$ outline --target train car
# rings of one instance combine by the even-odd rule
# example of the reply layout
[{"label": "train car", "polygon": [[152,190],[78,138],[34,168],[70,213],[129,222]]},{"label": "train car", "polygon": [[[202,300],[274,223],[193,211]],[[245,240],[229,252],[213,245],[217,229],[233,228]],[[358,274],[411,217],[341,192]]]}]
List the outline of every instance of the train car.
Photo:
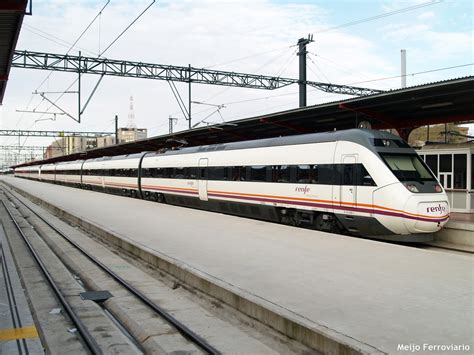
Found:
[{"label": "train car", "polygon": [[101,191],[105,190],[104,178],[102,169],[105,160],[110,160],[110,157],[104,157],[102,158],[98,158],[85,160],[82,166],[81,173],[81,179],[82,187],[86,189]]},{"label": "train car", "polygon": [[140,197],[138,174],[139,163],[144,153],[138,153],[140,154],[125,155],[112,157],[112,158],[103,162],[102,167],[103,189],[106,192],[128,196],[133,197]]},{"label": "train car", "polygon": [[345,131],[303,135],[189,148],[158,153],[148,153],[86,160],[82,165],[82,187],[183,206],[204,209],[332,232],[399,241],[428,241],[449,219],[449,206],[446,194],[429,169],[413,150],[398,137],[385,132],[354,129]]},{"label": "train car", "polygon": [[22,167],[15,169],[14,174],[15,177],[20,177],[28,179],[37,180],[39,179],[40,170],[40,166],[38,165],[34,165],[32,166],[28,166]]},{"label": "train car", "polygon": [[39,167],[40,172],[39,176],[39,180],[46,182],[55,182],[56,174],[56,165],[58,164],[44,164]]},{"label": "train car", "polygon": [[70,186],[81,187],[82,166],[85,160],[75,160],[77,161],[65,162],[57,163],[56,165],[55,176],[54,181],[59,184],[70,185]]},{"label": "train car", "polygon": [[144,153],[139,154],[116,156],[93,159],[85,161],[82,167],[82,186],[93,190],[134,197],[139,197],[138,170],[140,160]]}]

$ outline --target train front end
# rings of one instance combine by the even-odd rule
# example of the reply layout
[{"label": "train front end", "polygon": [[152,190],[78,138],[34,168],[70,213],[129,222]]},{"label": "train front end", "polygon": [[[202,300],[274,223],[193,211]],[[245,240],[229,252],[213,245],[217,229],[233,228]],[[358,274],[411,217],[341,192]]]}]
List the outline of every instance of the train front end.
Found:
[{"label": "train front end", "polygon": [[398,181],[382,188],[375,193],[374,197],[377,201],[377,195],[384,196],[384,199],[390,199],[383,202],[394,206],[393,210],[387,210],[387,214],[397,215],[403,218],[404,223],[398,225],[396,232],[400,234],[423,234],[434,233],[440,230],[448,221],[450,212],[450,208],[447,195],[433,174],[423,161],[413,149],[409,148],[404,149],[400,147],[393,149],[379,149],[379,155]]}]

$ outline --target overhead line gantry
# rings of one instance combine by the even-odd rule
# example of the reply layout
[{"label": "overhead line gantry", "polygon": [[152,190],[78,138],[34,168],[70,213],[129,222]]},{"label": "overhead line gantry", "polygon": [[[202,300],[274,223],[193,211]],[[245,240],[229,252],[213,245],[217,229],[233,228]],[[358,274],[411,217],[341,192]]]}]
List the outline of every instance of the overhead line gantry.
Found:
[{"label": "overhead line gantry", "polygon": [[[76,118],[62,109],[42,93],[37,93],[65,114],[80,123],[82,114],[87,106],[104,76],[112,76],[160,80],[164,80],[168,82],[182,112],[189,122],[189,130],[193,127],[191,123],[191,83],[216,85],[257,89],[273,90],[295,84],[299,84],[300,96],[300,107],[306,106],[306,84],[324,92],[342,94],[354,96],[366,96],[384,92],[380,90],[352,86],[310,81],[306,81],[306,69],[305,65],[306,49],[306,44],[312,41],[312,36],[309,40],[302,39],[298,42],[300,61],[300,79],[285,78],[281,77],[197,68],[190,66],[177,66],[110,59],[101,57],[90,57],[79,55],[60,54],[26,51],[15,51],[12,60],[12,67],[78,73],[78,90],[73,93],[78,93],[78,113]],[[101,75],[83,107],[81,107],[81,74],[90,74]],[[187,82],[189,87],[188,97],[189,101],[187,109],[173,82]]]},{"label": "overhead line gantry", "polygon": [[94,138],[115,135],[115,132],[85,132],[63,131],[43,131],[21,130],[0,130],[0,136],[18,136],[41,137],[77,137]]},{"label": "overhead line gantry", "polygon": [[[157,64],[101,58],[64,54],[58,54],[16,50],[14,54],[11,67],[49,70],[87,74],[107,75],[160,80],[206,84],[248,88],[272,90],[299,83],[299,79],[295,79],[244,73],[222,71],[191,67]],[[380,93],[383,91],[359,87],[318,82],[306,81],[306,84],[326,92],[359,96],[364,96]]]}]

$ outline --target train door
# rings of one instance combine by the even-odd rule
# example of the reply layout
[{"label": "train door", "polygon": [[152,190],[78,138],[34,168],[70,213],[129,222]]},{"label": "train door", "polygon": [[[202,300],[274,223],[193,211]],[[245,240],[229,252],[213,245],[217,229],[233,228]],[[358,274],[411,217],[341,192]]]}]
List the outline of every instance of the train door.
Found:
[{"label": "train door", "polygon": [[198,176],[198,186],[199,196],[200,200],[205,201],[209,200],[208,199],[208,195],[207,186],[208,186],[207,173],[208,159],[206,158],[200,158],[199,161],[198,165],[199,169]]},{"label": "train door", "polygon": [[356,207],[356,199],[357,191],[355,182],[356,180],[356,171],[357,155],[342,155],[342,166],[340,172],[341,176],[340,177],[341,181],[340,190],[340,203],[341,207],[346,210],[346,213],[353,214],[351,207]]}]

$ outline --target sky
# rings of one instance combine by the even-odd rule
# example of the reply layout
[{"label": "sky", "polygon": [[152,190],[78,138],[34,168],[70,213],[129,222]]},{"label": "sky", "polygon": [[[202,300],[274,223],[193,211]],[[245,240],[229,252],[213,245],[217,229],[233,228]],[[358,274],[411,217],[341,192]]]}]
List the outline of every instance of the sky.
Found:
[{"label": "sky", "polygon": [[[108,1],[33,0],[33,16],[25,16],[16,50],[78,54],[95,57],[100,54],[105,58],[196,67],[294,78],[298,76],[297,40],[312,33],[315,41],[308,45],[308,80],[388,90],[400,87],[400,77],[388,79],[400,75],[400,49],[407,50],[407,85],[410,86],[473,75],[474,50],[473,37],[473,2],[469,0],[318,1],[246,0],[234,1],[157,1],[103,54],[104,50],[153,0],[111,0],[76,45],[71,46]],[[174,131],[185,130],[188,125],[166,81],[112,77],[104,77],[84,113],[80,124],[64,115],[22,113],[16,110],[59,112],[33,91],[62,92],[76,80],[76,74],[12,68],[0,116],[1,129],[100,131],[113,132],[114,116],[119,115],[119,126],[127,126],[131,95],[133,99],[135,122],[139,128],[147,128],[150,136],[168,133],[168,117],[177,117]],[[193,124],[203,121],[201,125],[250,117],[298,107],[298,86],[294,85],[273,91],[194,84],[192,88],[192,100],[199,102],[192,105]],[[308,105],[340,100],[350,96],[330,94],[308,87]],[[0,146],[17,144],[47,146],[52,138],[34,138],[0,137]],[[77,95],[65,94],[56,104],[72,115],[77,117]],[[98,76],[82,75],[83,104],[98,80]],[[186,103],[188,88],[186,83],[175,83]],[[54,101],[60,95],[51,93],[46,96]],[[214,105],[225,105],[219,111]],[[0,151],[0,160],[6,154]]]}]

